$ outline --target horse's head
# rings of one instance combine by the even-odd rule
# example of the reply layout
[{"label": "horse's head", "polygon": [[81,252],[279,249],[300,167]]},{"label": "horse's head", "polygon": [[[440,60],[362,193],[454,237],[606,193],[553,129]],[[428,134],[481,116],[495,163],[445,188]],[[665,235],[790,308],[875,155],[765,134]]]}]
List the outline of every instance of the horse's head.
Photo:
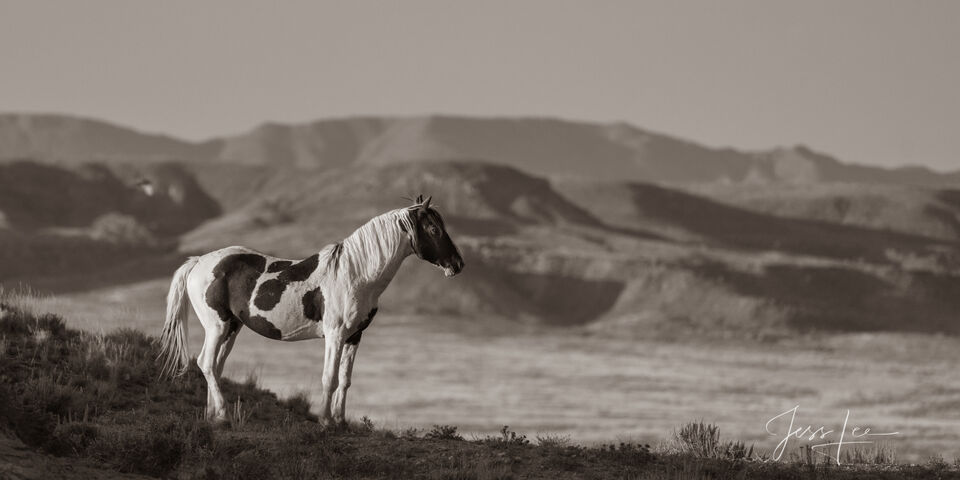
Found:
[{"label": "horse's head", "polygon": [[445,276],[451,277],[461,272],[464,266],[464,262],[457,248],[446,231],[443,219],[437,210],[430,206],[431,196],[424,200],[420,195],[415,205],[409,207],[411,228],[406,229],[414,253],[420,258],[443,269]]}]

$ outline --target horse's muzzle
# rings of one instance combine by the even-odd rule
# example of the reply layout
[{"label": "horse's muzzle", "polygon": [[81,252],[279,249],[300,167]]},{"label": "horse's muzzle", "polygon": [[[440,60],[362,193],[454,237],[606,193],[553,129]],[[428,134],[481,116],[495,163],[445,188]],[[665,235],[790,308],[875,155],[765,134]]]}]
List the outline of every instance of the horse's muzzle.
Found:
[{"label": "horse's muzzle", "polygon": [[442,266],[444,273],[445,277],[452,277],[458,274],[462,271],[464,267],[464,263],[462,259],[458,257],[449,262],[445,262]]}]

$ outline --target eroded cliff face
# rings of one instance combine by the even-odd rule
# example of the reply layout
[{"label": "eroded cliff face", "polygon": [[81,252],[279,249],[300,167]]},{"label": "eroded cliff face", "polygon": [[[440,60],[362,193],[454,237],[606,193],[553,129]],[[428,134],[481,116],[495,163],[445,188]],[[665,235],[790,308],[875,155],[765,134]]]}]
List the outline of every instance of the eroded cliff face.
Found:
[{"label": "eroded cliff face", "polygon": [[0,208],[4,219],[0,228],[0,281],[27,280],[40,276],[71,275],[114,267],[135,260],[162,254],[176,246],[178,236],[220,213],[220,208],[195,181],[192,174],[177,164],[159,163],[145,165],[97,164],[69,167],[26,160],[0,163]]},{"label": "eroded cliff face", "polygon": [[[955,240],[824,220],[779,216],[663,186],[628,182],[546,180],[507,166],[470,160],[351,166],[326,170],[245,169],[232,176],[233,166],[158,164],[152,166],[115,164],[78,171],[36,165],[4,166],[42,174],[5,177],[10,185],[30,185],[55,176],[59,181],[22,192],[37,192],[39,200],[26,208],[13,189],[0,196],[0,209],[6,213],[4,279],[54,275],[66,269],[118,268],[137,259],[144,275],[167,276],[165,260],[144,266],[144,259],[198,253],[237,244],[288,257],[304,257],[343,238],[374,215],[408,204],[419,193],[432,195],[466,261],[465,273],[451,280],[415,258],[410,258],[382,299],[383,307],[399,313],[434,313],[475,320],[494,318],[530,325],[581,328],[618,335],[651,335],[687,331],[724,335],[755,335],[813,330],[956,332],[952,317],[960,305],[955,289],[960,253]],[[154,188],[152,196],[135,185],[145,177]],[[73,252],[79,249],[87,253],[81,262]]]},{"label": "eroded cliff face", "polygon": [[271,179],[275,194],[251,202],[186,235],[184,245],[188,249],[209,249],[233,239],[259,248],[304,256],[320,245],[338,240],[371,216],[404,203],[395,199],[423,192],[432,194],[467,262],[466,274],[446,282],[432,269],[411,258],[382,300],[397,312],[441,313],[468,318],[499,317],[539,325],[588,326],[593,329],[650,333],[692,329],[707,332],[779,332],[814,329],[951,331],[949,319],[956,302],[942,290],[958,264],[956,244],[941,239],[812,219],[779,217],[661,186],[623,182],[546,181],[511,168],[474,161],[460,161],[349,168],[336,171]]}]

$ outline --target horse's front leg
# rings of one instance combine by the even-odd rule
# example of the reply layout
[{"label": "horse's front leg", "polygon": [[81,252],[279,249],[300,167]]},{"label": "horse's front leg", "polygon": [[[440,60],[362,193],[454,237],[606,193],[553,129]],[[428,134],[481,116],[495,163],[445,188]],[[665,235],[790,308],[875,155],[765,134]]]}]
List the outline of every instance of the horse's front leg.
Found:
[{"label": "horse's front leg", "polygon": [[331,408],[334,423],[341,424],[345,424],[345,400],[347,391],[351,384],[352,371],[355,358],[359,344],[362,332],[358,331],[346,340],[343,349],[339,371],[338,385],[333,395]]},{"label": "horse's front leg", "polygon": [[325,341],[325,347],[324,362],[322,376],[322,387],[320,402],[320,421],[325,426],[333,425],[334,423],[331,413],[331,404],[332,396],[337,387],[338,378],[341,356],[345,341],[343,327],[337,327],[330,329],[324,333]]}]

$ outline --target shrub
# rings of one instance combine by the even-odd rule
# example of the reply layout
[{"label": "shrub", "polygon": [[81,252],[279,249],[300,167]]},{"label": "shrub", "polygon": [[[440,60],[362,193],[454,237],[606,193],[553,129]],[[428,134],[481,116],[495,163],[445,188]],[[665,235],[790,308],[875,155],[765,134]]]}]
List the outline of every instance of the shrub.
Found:
[{"label": "shrub", "polygon": [[949,465],[944,459],[942,455],[938,454],[930,456],[926,460],[926,467],[936,473],[938,477],[944,472],[949,469]]},{"label": "shrub", "polygon": [[0,320],[0,333],[19,336],[28,335],[35,335],[40,331],[45,331],[49,336],[56,337],[62,337],[65,332],[65,325],[63,321],[59,316],[52,314],[33,315],[27,312],[18,309],[4,302],[3,307],[3,316]]},{"label": "shrub", "polygon": [[549,448],[564,448],[570,446],[571,443],[569,435],[549,435],[547,434],[543,435],[537,434],[535,438],[536,438],[538,446]]},{"label": "shrub", "polygon": [[202,421],[193,422],[184,440],[184,444],[188,451],[198,451],[204,449],[213,449],[215,440],[213,427],[209,422]]},{"label": "shrub", "polygon": [[869,447],[857,446],[852,449],[845,449],[843,452],[843,463],[847,464],[886,465],[896,463],[896,451],[893,445],[881,442]]},{"label": "shrub", "polygon": [[717,457],[733,460],[738,460],[747,459],[753,457],[753,446],[747,447],[743,442],[737,441],[728,441],[721,444],[717,451]]},{"label": "shrub", "polygon": [[191,438],[190,431],[195,429],[180,418],[172,415],[158,417],[149,415],[141,425],[117,427],[97,437],[88,447],[88,454],[122,472],[129,473],[139,473],[157,476],[163,476],[169,473],[180,463],[187,446],[185,440]]},{"label": "shrub", "polygon": [[252,412],[249,408],[244,408],[241,398],[238,397],[232,408],[228,408],[228,416],[231,423],[233,425],[240,428],[244,427],[251,416]]},{"label": "shrub", "polygon": [[53,431],[49,439],[44,446],[45,450],[56,455],[78,455],[83,453],[87,448],[99,435],[99,430],[95,425],[84,422],[70,422],[57,425]]},{"label": "shrub", "polygon": [[26,444],[30,446],[42,446],[50,437],[56,427],[56,417],[38,406],[23,402],[17,398],[17,393],[10,387],[4,384],[0,384],[0,425],[4,430],[10,429]]},{"label": "shrub", "polygon": [[360,424],[357,429],[365,433],[370,433],[375,432],[376,428],[373,421],[368,416],[364,415],[360,420]]},{"label": "shrub", "polygon": [[258,371],[254,369],[249,369],[244,380],[242,383],[242,386],[248,388],[259,388],[259,375]]},{"label": "shrub", "polygon": [[290,434],[288,438],[290,438],[294,444],[313,445],[323,442],[329,433],[327,429],[324,428],[317,423],[308,421],[305,421],[295,425],[289,430]]},{"label": "shrub", "polygon": [[282,401],[281,404],[284,408],[299,416],[315,421],[320,420],[317,416],[311,413],[312,404],[309,398],[309,394],[303,391],[298,392]]},{"label": "shrub", "polygon": [[25,405],[35,405],[39,408],[59,418],[65,418],[71,416],[74,412],[83,410],[85,402],[84,396],[80,391],[63,384],[61,377],[54,377],[52,373],[36,378],[26,384],[21,398]]},{"label": "shrub", "polygon": [[640,466],[645,465],[652,461],[655,457],[648,444],[638,444],[622,442],[618,444],[601,445],[597,452],[597,456],[608,461],[616,461],[622,465],[635,466]]},{"label": "shrub", "polygon": [[223,478],[243,480],[261,480],[271,477],[269,453],[260,448],[253,448],[241,452],[235,456],[224,473]]},{"label": "shrub", "polygon": [[521,434],[518,434],[514,431],[509,430],[509,426],[506,425],[501,428],[499,437],[488,436],[480,440],[484,443],[502,445],[513,445],[522,446],[529,445],[530,443],[526,436]]},{"label": "shrub", "polygon": [[720,443],[719,438],[719,428],[713,424],[708,424],[700,421],[698,422],[691,422],[681,427],[675,434],[677,445],[680,452],[690,454],[696,457],[703,458],[713,458],[718,452]]},{"label": "shrub", "polygon": [[425,434],[425,438],[429,439],[446,440],[463,440],[463,437],[458,434],[457,431],[458,427],[449,425],[433,425],[432,429]]}]

